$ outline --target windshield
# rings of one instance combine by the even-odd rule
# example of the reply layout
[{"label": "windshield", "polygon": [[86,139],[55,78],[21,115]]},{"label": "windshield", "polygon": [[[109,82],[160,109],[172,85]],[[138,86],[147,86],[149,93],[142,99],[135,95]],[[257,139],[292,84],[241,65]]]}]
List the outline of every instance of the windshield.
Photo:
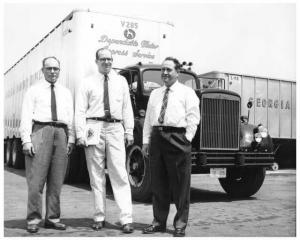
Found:
[{"label": "windshield", "polygon": [[224,79],[211,78],[207,78],[199,77],[201,88],[202,89],[212,88],[217,89],[223,89],[224,87]]},{"label": "windshield", "polygon": [[[163,85],[163,83],[161,79],[161,71],[159,70],[147,70],[143,72],[143,79],[144,91],[146,92],[150,92],[154,89],[159,87]],[[196,89],[196,84],[194,76],[188,73],[179,73],[179,82],[194,89]]]}]

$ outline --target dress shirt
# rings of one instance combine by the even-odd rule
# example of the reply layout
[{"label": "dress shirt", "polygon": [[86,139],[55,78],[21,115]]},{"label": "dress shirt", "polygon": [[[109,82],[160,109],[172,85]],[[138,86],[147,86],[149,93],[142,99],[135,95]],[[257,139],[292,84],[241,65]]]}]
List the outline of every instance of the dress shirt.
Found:
[{"label": "dress shirt", "polygon": [[[20,128],[20,133],[23,144],[26,143],[31,142],[32,125],[34,120],[41,122],[52,122],[51,107],[51,84],[45,80],[40,80],[42,81],[30,87],[26,93],[23,102],[21,119]],[[56,82],[54,86],[55,96],[56,94],[57,115],[58,121],[67,125],[68,129],[69,143],[75,143],[75,131],[73,122],[74,116],[73,99],[70,90]]]},{"label": "dress shirt", "polygon": [[168,103],[165,114],[163,124],[159,124],[158,120],[160,113],[164,95],[166,90],[166,86],[163,86],[152,91],[149,98],[146,115],[144,123],[143,134],[143,144],[149,144],[152,128],[154,126],[164,126],[181,127],[186,128],[186,138],[190,141],[192,140],[195,134],[200,120],[199,101],[198,97],[193,89],[182,84],[177,81],[170,87],[168,99]]},{"label": "dress shirt", "polygon": [[[84,137],[84,131],[86,124],[86,118],[95,117],[105,117],[103,97],[104,91],[103,87],[104,75],[98,72],[86,78],[81,84],[76,94],[75,122],[76,130],[76,135],[78,139]],[[108,89],[110,110],[111,118],[115,119],[122,120],[126,135],[127,134],[133,138],[134,119],[127,80],[122,76],[118,74],[112,69],[108,75]]]}]

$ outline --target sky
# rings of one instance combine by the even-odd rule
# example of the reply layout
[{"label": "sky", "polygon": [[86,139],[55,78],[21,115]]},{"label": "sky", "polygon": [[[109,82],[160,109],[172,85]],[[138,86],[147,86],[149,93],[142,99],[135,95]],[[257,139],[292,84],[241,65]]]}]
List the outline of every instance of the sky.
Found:
[{"label": "sky", "polygon": [[199,74],[211,71],[220,71],[294,80],[296,79],[296,6],[294,2],[265,2],[255,1],[251,3],[228,2],[220,1],[211,3],[200,1],[169,1],[165,0],[157,1],[99,1],[95,2],[81,1],[46,1],[42,1],[3,1],[3,8],[4,17],[3,32],[4,49],[3,72],[7,70],[74,9],[90,9],[96,11],[133,17],[139,17],[173,23],[175,27],[172,43],[172,54],[181,61],[193,62],[193,70]]}]

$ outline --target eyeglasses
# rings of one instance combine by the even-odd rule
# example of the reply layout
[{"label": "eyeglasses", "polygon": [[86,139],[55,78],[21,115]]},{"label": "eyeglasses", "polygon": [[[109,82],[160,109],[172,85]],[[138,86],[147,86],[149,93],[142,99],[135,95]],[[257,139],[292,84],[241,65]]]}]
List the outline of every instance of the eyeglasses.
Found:
[{"label": "eyeglasses", "polygon": [[98,60],[102,62],[108,61],[109,62],[110,62],[114,59],[110,58],[99,58]]},{"label": "eyeglasses", "polygon": [[161,68],[161,72],[166,72],[164,71],[170,72],[174,69],[168,68]]},{"label": "eyeglasses", "polygon": [[56,72],[60,70],[60,68],[56,67],[47,67],[45,68],[47,72],[48,70],[49,72],[53,70],[54,71]]}]

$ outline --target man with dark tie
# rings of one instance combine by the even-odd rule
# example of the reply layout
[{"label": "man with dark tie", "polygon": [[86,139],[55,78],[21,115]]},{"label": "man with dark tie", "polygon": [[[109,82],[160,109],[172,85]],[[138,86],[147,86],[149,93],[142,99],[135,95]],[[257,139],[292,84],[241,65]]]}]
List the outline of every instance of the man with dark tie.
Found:
[{"label": "man with dark tie", "polygon": [[171,199],[174,201],[177,211],[173,221],[173,225],[175,229],[174,236],[179,237],[185,236],[185,230],[188,220],[190,197],[191,154],[191,142],[197,129],[200,119],[199,104],[199,100],[193,89],[179,83],[178,78],[180,68],[180,64],[178,60],[169,56],[162,62],[161,77],[164,84],[165,85],[152,91],[148,103],[143,132],[143,150],[146,155],[149,155],[150,160],[153,213],[154,217],[152,224],[143,229],[143,233],[148,234],[165,231]]},{"label": "man with dark tie", "polygon": [[105,159],[110,180],[116,202],[121,212],[119,218],[123,233],[132,233],[134,229],[132,225],[132,208],[131,191],[125,164],[126,159],[125,144],[130,145],[133,143],[133,136],[134,120],[128,85],[126,79],[111,69],[113,61],[111,51],[105,48],[101,48],[96,51],[96,64],[99,71],[83,80],[76,95],[75,121],[77,141],[77,145],[84,147],[94,202],[94,221],[92,228],[97,231],[105,226],[105,200],[106,196]]},{"label": "man with dark tie", "polygon": [[47,183],[46,200],[45,228],[52,228],[58,230],[66,230],[66,225],[60,222],[60,195],[65,175],[68,159],[68,155],[73,151],[75,140],[75,132],[73,124],[74,113],[72,96],[70,90],[63,86],[57,83],[60,71],[60,62],[56,57],[51,56],[43,59],[42,64],[42,70],[44,77],[40,82],[30,87],[26,93],[23,101],[20,131],[25,159],[26,176],[28,187],[27,226],[27,231],[31,233],[36,233],[39,229],[38,225],[42,219],[42,194],[45,183]]}]

